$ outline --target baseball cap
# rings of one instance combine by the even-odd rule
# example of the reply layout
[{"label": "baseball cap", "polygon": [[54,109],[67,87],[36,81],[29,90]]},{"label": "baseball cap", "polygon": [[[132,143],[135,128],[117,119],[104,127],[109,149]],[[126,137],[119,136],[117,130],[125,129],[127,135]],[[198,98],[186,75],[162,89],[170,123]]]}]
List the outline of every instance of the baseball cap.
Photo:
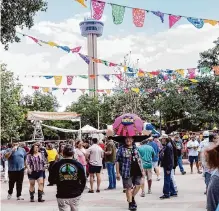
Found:
[{"label": "baseball cap", "polygon": [[160,139],[166,138],[167,140],[168,136],[167,134],[162,134],[160,137]]}]

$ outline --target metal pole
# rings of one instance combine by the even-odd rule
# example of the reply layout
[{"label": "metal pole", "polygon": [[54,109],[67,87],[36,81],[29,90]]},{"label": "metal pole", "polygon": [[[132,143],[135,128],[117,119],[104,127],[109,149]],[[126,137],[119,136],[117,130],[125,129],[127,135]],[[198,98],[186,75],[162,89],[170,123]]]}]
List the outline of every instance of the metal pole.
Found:
[{"label": "metal pole", "polygon": [[161,109],[160,112],[160,135],[162,132],[162,122]]},{"label": "metal pole", "polygon": [[98,131],[99,129],[99,125],[100,127],[99,122],[100,124],[99,119],[99,110],[97,114],[98,116]]}]

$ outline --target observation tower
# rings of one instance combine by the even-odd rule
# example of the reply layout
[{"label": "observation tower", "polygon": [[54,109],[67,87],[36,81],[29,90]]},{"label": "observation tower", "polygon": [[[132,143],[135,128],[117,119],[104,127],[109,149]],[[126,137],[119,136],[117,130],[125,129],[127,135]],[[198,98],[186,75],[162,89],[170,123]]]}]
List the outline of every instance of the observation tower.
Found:
[{"label": "observation tower", "polygon": [[[81,34],[82,36],[87,38],[87,42],[88,54],[89,57],[97,58],[97,37],[98,37],[102,36],[103,32],[103,28],[104,26],[103,22],[95,20],[90,18],[85,18],[84,21],[79,24],[80,26]],[[98,68],[97,63],[96,63],[91,60],[90,61],[88,68],[88,75],[95,75],[95,77],[94,79],[89,77],[89,89],[92,89],[96,91],[89,91],[89,95],[92,97],[93,97],[97,94],[98,84],[98,76],[96,76],[98,73]]]}]

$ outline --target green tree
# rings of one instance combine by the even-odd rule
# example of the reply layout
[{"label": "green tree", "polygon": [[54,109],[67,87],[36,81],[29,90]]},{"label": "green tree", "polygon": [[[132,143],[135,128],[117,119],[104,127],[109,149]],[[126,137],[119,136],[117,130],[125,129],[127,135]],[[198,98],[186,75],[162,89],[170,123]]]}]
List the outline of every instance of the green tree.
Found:
[{"label": "green tree", "polygon": [[11,0],[6,0],[1,2],[1,42],[4,46],[5,44],[5,49],[8,49],[8,44],[14,42],[14,41],[18,43],[19,39],[16,35],[16,31],[17,27],[21,28],[22,29],[25,27],[30,28],[34,25],[34,21],[33,17],[35,16],[38,11],[46,11],[47,5],[47,3],[43,0],[17,0],[19,1]]},{"label": "green tree", "polygon": [[12,138],[18,140],[20,135],[19,132],[21,126],[24,121],[24,116],[22,110],[20,106],[21,94],[22,91],[20,86],[16,81],[12,72],[8,71],[7,72],[7,68],[5,64],[1,64],[0,68],[1,70],[1,123],[1,140],[4,142],[9,142]]}]

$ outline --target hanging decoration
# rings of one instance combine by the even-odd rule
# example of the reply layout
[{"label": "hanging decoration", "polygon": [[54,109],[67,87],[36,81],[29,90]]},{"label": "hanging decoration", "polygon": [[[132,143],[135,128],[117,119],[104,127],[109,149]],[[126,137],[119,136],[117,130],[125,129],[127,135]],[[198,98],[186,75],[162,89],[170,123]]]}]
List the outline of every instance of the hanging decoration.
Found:
[{"label": "hanging decoration", "polygon": [[181,19],[181,16],[169,15],[169,28],[172,28],[173,25]]},{"label": "hanging decoration", "polygon": [[143,27],[145,18],[145,10],[140,9],[136,8],[133,8],[132,13],[133,11],[133,22],[136,27]]},{"label": "hanging decoration", "polygon": [[112,11],[113,23],[117,25],[121,24],[123,21],[125,12],[125,8],[124,6],[112,4],[111,7],[112,5]]},{"label": "hanging decoration", "polygon": [[72,85],[73,77],[75,76],[70,75],[68,76],[67,77],[67,85]]},{"label": "hanging decoration", "polygon": [[201,19],[188,17],[187,20],[191,23],[197,28],[199,29],[203,27],[204,25],[204,21]]},{"label": "hanging decoration", "polygon": [[88,64],[90,63],[90,61],[89,57],[80,53],[79,52],[79,56]]},{"label": "hanging decoration", "polygon": [[105,2],[100,2],[96,0],[92,0],[94,1],[91,1],[93,12],[93,18],[97,20],[100,20],[102,17],[105,5]]},{"label": "hanging decoration", "polygon": [[50,46],[51,47],[55,47],[61,49],[66,52],[68,53],[72,52],[73,53],[79,53],[80,49],[81,51],[81,46],[75,47],[76,48],[71,48],[67,46],[58,45],[58,44],[52,41],[44,41],[42,40],[29,35],[24,34],[19,32],[16,32],[16,33],[29,38],[39,45],[42,46],[42,44],[45,44]]},{"label": "hanging decoration", "polygon": [[85,3],[85,0],[74,0],[76,1],[82,5],[82,6],[87,7]]},{"label": "hanging decoration", "polygon": [[188,78],[190,79],[194,79],[196,77],[196,73],[194,72],[196,72],[196,68],[189,68],[188,71]]},{"label": "hanging decoration", "polygon": [[54,76],[55,84],[57,86],[59,86],[61,84],[62,80],[62,76]]},{"label": "hanging decoration", "polygon": [[182,18],[186,19],[198,29],[200,29],[204,26],[204,22],[212,25],[213,26],[219,24],[219,20],[214,20],[201,18],[191,17],[180,15],[166,13],[159,11],[154,11],[141,8],[136,8],[124,5],[114,4],[115,3],[106,2],[99,0],[91,0],[92,5],[94,14],[93,17],[97,20],[98,20],[102,17],[105,7],[106,4],[111,5],[112,9],[112,15],[113,23],[117,25],[122,23],[124,18],[125,13],[125,9],[132,9],[133,17],[133,22],[136,27],[143,27],[144,23],[145,16],[145,12],[153,14],[159,17],[162,23],[164,23],[164,16],[168,16],[169,20],[169,28],[173,28],[171,27]]},{"label": "hanging decoration", "polygon": [[214,65],[213,70],[216,76],[219,76],[219,66],[215,66]]},{"label": "hanging decoration", "polygon": [[152,11],[153,14],[159,17],[160,17],[162,23],[164,23],[164,13],[163,13],[159,11]]}]

